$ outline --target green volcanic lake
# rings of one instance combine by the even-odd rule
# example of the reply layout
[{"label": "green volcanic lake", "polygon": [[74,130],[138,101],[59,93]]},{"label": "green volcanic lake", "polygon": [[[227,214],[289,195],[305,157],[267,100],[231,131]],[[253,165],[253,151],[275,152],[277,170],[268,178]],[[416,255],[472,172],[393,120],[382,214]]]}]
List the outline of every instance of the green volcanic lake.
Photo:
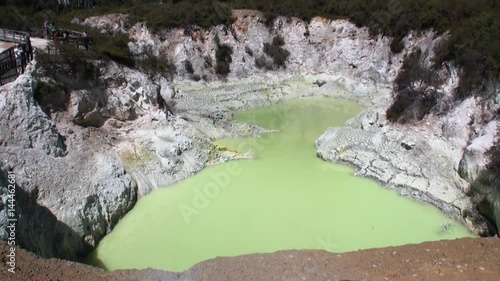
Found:
[{"label": "green volcanic lake", "polygon": [[88,258],[88,262],[110,270],[129,268],[154,268],[172,271],[182,271],[201,261],[220,256],[233,256],[290,249],[322,249],[334,252],[343,252],[362,249],[472,236],[463,225],[446,217],[437,208],[399,196],[397,192],[386,189],[371,180],[354,177],[352,169],[346,166],[328,163],[316,158],[314,142],[328,127],[339,126],[361,111],[361,107],[351,102],[334,100],[327,98],[316,98],[291,101],[286,103],[239,113],[236,117],[238,121],[256,124],[279,131],[265,134],[260,138],[221,140],[217,144],[243,152],[251,150],[257,155],[255,160],[239,160],[208,168],[196,175],[169,188],[157,190],[139,200],[135,207],[100,244]]}]

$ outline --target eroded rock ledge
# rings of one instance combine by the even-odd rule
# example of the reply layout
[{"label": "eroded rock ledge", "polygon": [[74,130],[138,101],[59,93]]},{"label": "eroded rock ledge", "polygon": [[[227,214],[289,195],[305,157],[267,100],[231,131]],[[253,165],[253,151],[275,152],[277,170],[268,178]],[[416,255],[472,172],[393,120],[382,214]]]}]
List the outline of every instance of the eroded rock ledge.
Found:
[{"label": "eroded rock ledge", "polygon": [[[317,155],[324,160],[347,163],[355,167],[356,175],[371,178],[379,182],[384,186],[398,190],[401,195],[406,196],[435,205],[444,212],[461,221],[477,234],[482,235],[488,235],[490,231],[487,221],[480,215],[472,198],[467,195],[470,190],[470,184],[459,176],[458,171],[462,153],[466,146],[455,146],[449,142],[446,134],[454,134],[468,129],[458,124],[449,124],[455,119],[447,118],[436,120],[430,127],[389,125],[384,120],[384,114],[373,109],[364,112],[359,116],[349,122],[346,127],[329,129],[316,140]],[[464,114],[468,107],[465,105],[449,115]],[[448,132],[442,129],[452,125]]]}]

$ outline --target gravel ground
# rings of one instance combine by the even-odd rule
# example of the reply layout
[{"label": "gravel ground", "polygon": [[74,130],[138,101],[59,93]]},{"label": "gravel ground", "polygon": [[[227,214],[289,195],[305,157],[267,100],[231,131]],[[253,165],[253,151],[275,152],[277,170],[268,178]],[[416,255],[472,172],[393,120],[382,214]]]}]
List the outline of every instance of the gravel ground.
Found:
[{"label": "gravel ground", "polygon": [[69,280],[73,281],[82,280],[238,280],[353,280],[490,280],[498,281],[500,277],[500,238],[466,238],[449,241],[429,242],[423,244],[365,250],[341,254],[336,254],[323,251],[302,250],[298,251],[282,251],[270,254],[257,254],[228,258],[218,258],[200,263],[183,273],[172,273],[155,270],[123,270],[110,272],[78,263],[54,259],[42,259],[22,249],[17,249],[15,274],[8,272],[8,245],[0,240],[0,255],[2,259],[0,274],[0,280]]}]

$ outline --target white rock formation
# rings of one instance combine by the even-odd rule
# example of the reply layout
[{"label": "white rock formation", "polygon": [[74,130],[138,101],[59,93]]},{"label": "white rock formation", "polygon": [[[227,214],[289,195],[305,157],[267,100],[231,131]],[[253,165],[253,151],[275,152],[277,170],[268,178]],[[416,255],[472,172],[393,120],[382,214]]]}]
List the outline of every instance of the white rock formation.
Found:
[{"label": "white rock formation", "polygon": [[[135,203],[137,198],[159,187],[166,187],[201,170],[206,166],[236,158],[250,156],[223,151],[212,144],[211,140],[222,137],[258,134],[266,130],[257,126],[238,124],[228,121],[235,111],[315,95],[351,99],[370,108],[348,122],[346,128],[331,128],[316,141],[318,155],[326,160],[346,162],[355,165],[358,175],[374,178],[389,187],[399,189],[401,194],[434,204],[447,213],[462,220],[476,233],[487,233],[486,224],[467,195],[471,184],[459,177],[459,173],[470,182],[481,172],[487,161],[483,154],[492,144],[496,122],[483,127],[478,99],[468,99],[445,116],[430,116],[419,123],[406,126],[387,123],[384,112],[391,102],[392,83],[401,67],[405,55],[419,48],[425,64],[430,65],[434,47],[443,37],[430,32],[409,35],[404,39],[405,51],[394,56],[390,51],[390,38],[369,35],[368,31],[344,20],[331,21],[315,17],[309,24],[298,19],[278,18],[271,27],[265,26],[262,14],[245,11],[235,11],[236,20],[231,26],[217,26],[209,29],[193,28],[189,32],[179,27],[153,35],[144,23],[138,23],[128,28],[125,16],[119,14],[74,20],[107,31],[121,31],[130,34],[129,49],[138,57],[150,49],[154,55],[170,57],[178,69],[173,84],[162,77],[151,77],[138,71],[109,62],[92,61],[88,67],[95,75],[84,87],[59,94],[68,96],[64,110],[49,107],[33,99],[34,73],[43,81],[51,82],[50,71],[35,65],[15,82],[2,87],[0,95],[0,154],[4,155],[1,162],[0,182],[5,180],[5,171],[13,169],[18,176],[21,216],[27,219],[20,222],[21,242],[25,247],[46,257],[74,258],[87,252],[102,238]],[[280,34],[290,55],[285,70],[267,71],[255,67],[255,58],[263,55],[263,44]],[[214,69],[216,45],[216,38],[233,48],[231,74],[221,82]],[[438,91],[447,99],[458,82],[456,68],[451,64],[439,73],[446,81]],[[0,206],[0,237],[5,239],[5,189]],[[192,82],[192,75],[183,68],[186,59],[193,65],[194,73],[208,81]],[[499,98],[491,103],[488,113],[498,109]]]}]

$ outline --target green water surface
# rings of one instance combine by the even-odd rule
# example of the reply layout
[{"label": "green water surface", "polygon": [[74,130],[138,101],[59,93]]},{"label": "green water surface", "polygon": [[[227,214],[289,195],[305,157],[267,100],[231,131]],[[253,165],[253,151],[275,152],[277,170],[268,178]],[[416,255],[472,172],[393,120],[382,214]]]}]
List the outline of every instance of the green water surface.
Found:
[{"label": "green water surface", "polygon": [[324,162],[316,157],[314,140],[330,126],[340,126],[349,118],[360,112],[361,108],[354,103],[322,98],[295,101],[240,113],[237,120],[280,130],[276,133],[269,133],[257,139],[221,140],[218,144],[241,151],[254,151],[258,159],[235,161],[206,169],[195,176],[169,188],[157,190],[139,200],[135,207],[99,245],[97,249],[87,258],[89,262],[110,270],[129,268],[145,268],[149,267],[174,271],[182,271],[201,261],[220,256],[233,256],[261,252],[271,252],[288,249],[321,249],[336,252],[472,236],[462,225],[448,218],[433,206],[416,202],[383,188],[371,180],[354,177],[351,168]]}]

